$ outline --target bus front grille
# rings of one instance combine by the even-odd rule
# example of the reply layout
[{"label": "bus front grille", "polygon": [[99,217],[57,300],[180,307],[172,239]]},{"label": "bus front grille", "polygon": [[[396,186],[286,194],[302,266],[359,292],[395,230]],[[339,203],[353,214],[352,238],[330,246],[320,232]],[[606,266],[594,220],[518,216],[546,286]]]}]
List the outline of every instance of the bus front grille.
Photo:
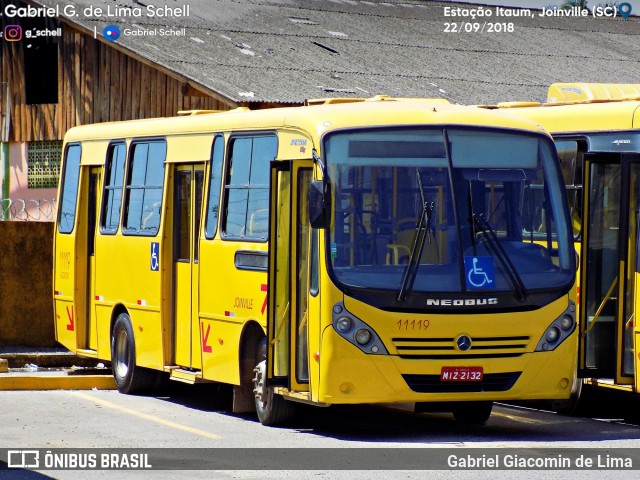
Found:
[{"label": "bus front grille", "polygon": [[506,372],[508,373],[484,374],[482,381],[466,381],[462,382],[440,381],[440,375],[424,375],[408,374],[402,375],[410,388],[414,391],[420,393],[445,393],[468,392],[491,392],[506,391],[513,387],[522,372]]},{"label": "bus front grille", "polygon": [[496,358],[517,357],[526,352],[530,340],[530,336],[512,336],[510,337],[479,337],[471,338],[471,347],[465,351],[459,350],[455,344],[458,337],[444,338],[391,338],[397,353],[401,358],[414,359],[453,359],[476,358]]}]

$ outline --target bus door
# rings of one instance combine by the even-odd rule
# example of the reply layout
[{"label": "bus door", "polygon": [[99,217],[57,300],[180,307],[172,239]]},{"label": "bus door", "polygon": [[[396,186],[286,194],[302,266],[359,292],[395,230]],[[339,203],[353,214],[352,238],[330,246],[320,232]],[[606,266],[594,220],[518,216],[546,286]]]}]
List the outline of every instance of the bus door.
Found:
[{"label": "bus door", "polygon": [[198,266],[199,254],[199,234],[204,174],[204,165],[176,166],[174,179],[173,218],[174,252],[173,256],[174,280],[174,352],[175,364],[186,368],[201,369],[200,338],[198,320],[199,290],[198,286],[199,270]]},{"label": "bus door", "polygon": [[97,320],[95,308],[95,281],[96,277],[95,250],[95,244],[97,221],[99,214],[98,192],[100,192],[100,187],[101,167],[90,167],[89,174],[87,211],[87,274],[86,283],[87,287],[86,292],[87,297],[86,304],[86,329],[85,348],[92,350],[97,350]]},{"label": "bus door", "polygon": [[309,392],[309,340],[310,330],[309,319],[316,316],[310,314],[309,261],[311,230],[307,214],[307,199],[308,187],[312,179],[313,163],[307,160],[290,162],[273,162],[271,167],[269,253],[268,293],[269,303],[267,322],[268,345],[267,354],[267,373],[270,385],[287,387],[290,391]]},{"label": "bus door", "polygon": [[582,243],[581,266],[581,285],[580,328],[581,332],[580,355],[580,376],[614,380],[616,384],[633,384],[638,372],[638,359],[634,349],[634,338],[639,335],[635,313],[638,264],[638,235],[640,187],[640,157],[634,154],[585,154],[585,194],[584,238]]}]

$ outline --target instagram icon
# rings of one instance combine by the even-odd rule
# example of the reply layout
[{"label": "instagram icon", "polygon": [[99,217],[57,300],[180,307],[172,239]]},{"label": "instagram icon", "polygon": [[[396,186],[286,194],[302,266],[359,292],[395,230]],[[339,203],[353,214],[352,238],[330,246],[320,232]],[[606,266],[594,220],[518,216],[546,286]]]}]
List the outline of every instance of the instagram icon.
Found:
[{"label": "instagram icon", "polygon": [[22,27],[19,25],[7,25],[4,29],[4,38],[6,41],[13,42],[20,41],[22,38]]}]

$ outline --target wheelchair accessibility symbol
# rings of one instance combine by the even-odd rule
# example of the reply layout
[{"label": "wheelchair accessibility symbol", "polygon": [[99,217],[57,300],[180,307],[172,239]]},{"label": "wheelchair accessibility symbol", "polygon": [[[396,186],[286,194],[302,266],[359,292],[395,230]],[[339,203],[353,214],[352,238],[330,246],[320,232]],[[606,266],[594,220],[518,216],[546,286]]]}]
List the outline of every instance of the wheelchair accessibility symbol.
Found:
[{"label": "wheelchair accessibility symbol", "polygon": [[159,243],[157,242],[152,242],[151,244],[150,263],[150,267],[152,271],[159,271]]},{"label": "wheelchair accessibility symbol", "polygon": [[491,289],[495,288],[495,278],[494,274],[493,261],[492,257],[484,257],[466,256],[464,260],[466,276],[466,282],[467,288],[471,290],[476,289]]}]

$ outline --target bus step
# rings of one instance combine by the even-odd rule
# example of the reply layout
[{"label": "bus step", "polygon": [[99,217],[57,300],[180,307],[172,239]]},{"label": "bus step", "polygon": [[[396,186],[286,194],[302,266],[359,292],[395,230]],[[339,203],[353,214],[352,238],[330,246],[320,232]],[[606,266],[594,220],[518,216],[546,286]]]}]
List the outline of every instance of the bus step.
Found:
[{"label": "bus step", "polygon": [[176,369],[171,369],[170,379],[181,382],[191,384],[200,383],[206,381],[201,377],[202,374],[200,370],[187,370],[179,368],[174,368]]}]

